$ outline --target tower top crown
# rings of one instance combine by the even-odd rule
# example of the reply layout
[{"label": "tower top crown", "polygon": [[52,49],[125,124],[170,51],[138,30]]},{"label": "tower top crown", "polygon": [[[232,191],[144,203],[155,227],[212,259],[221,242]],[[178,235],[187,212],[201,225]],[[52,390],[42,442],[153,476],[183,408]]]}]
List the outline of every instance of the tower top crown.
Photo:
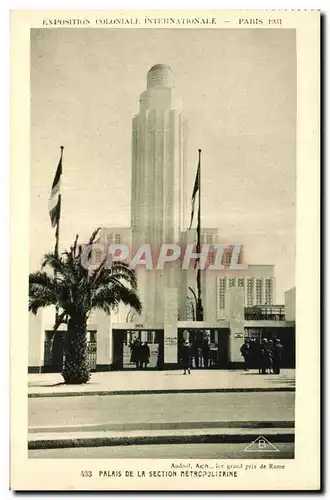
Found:
[{"label": "tower top crown", "polygon": [[164,88],[174,88],[174,73],[168,65],[162,64],[155,64],[149,71],[147,75],[147,88],[161,89]]}]

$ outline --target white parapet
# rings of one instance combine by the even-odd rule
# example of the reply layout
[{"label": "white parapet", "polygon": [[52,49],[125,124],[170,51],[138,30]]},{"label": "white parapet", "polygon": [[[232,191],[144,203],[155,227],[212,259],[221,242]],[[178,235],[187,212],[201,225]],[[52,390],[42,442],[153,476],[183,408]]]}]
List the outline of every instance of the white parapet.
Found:
[{"label": "white parapet", "polygon": [[112,346],[111,317],[102,311],[96,311],[94,317],[94,321],[97,325],[97,365],[108,366],[112,363],[112,357],[113,353]]},{"label": "white parapet", "polygon": [[285,317],[286,321],[292,322],[296,320],[295,319],[296,313],[295,315],[296,307],[296,288],[294,287],[289,290],[285,291]]},{"label": "white parapet", "polygon": [[29,342],[28,361],[28,365],[30,370],[39,371],[43,365],[44,361],[44,333],[43,316],[43,312],[41,311],[36,315],[29,313]]}]

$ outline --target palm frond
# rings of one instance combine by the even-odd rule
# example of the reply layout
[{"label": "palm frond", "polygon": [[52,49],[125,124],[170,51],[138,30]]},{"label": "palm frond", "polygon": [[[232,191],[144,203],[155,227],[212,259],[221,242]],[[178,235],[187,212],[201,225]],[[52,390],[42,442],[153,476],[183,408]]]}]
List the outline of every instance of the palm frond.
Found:
[{"label": "palm frond", "polygon": [[[36,313],[39,308],[54,305],[60,307],[64,315],[71,317],[77,314],[86,318],[93,308],[100,308],[109,314],[113,308],[121,303],[129,305],[139,313],[142,308],[137,291],[137,281],[135,272],[126,262],[114,261],[110,267],[106,268],[107,254],[97,269],[90,271],[82,265],[82,256],[83,246],[79,244],[77,235],[70,249],[65,251],[58,256],[53,252],[45,254],[42,263],[42,269],[48,266],[54,273],[50,274],[43,270],[30,274],[29,281],[29,310]],[[93,244],[101,228],[97,228],[90,237],[89,244]]]},{"label": "palm frond", "polygon": [[96,237],[101,228],[99,226],[92,234],[89,241],[89,245],[90,245],[95,242]]},{"label": "palm frond", "polygon": [[31,273],[29,277],[29,310],[35,314],[37,313],[39,308],[57,304],[58,300],[57,288],[57,284],[53,277],[49,276],[47,273],[38,271],[40,272]]},{"label": "palm frond", "polygon": [[37,314],[39,309],[53,305],[55,304],[47,299],[46,297],[43,298],[38,298],[40,299],[34,298],[29,298],[29,301],[28,310],[34,314],[35,315]]},{"label": "palm frond", "polygon": [[138,296],[135,291],[127,287],[118,281],[110,285],[106,284],[98,287],[93,294],[91,298],[91,308],[100,308],[109,307],[110,309],[118,305],[122,302],[126,305],[129,305],[139,313],[140,313],[142,309],[142,305]]},{"label": "palm frond", "polygon": [[30,287],[39,286],[43,287],[53,292],[57,291],[56,290],[56,280],[51,276],[45,272],[37,271],[38,272],[30,273],[29,278],[29,285]]},{"label": "palm frond", "polygon": [[73,255],[77,254],[76,253],[77,243],[79,238],[79,234],[77,234],[73,245],[72,250]]},{"label": "palm frond", "polygon": [[118,280],[122,280],[130,285],[132,289],[137,290],[137,283],[136,274],[134,270],[130,268],[128,264],[124,262],[116,261],[109,267],[111,268],[106,268],[104,265],[93,272],[94,278],[92,283],[94,287],[97,287],[99,283],[109,283],[113,282],[114,278]]},{"label": "palm frond", "polygon": [[47,266],[51,267],[55,272],[59,271],[63,264],[60,258],[53,252],[45,253],[42,259],[41,266],[42,269],[46,267]]}]

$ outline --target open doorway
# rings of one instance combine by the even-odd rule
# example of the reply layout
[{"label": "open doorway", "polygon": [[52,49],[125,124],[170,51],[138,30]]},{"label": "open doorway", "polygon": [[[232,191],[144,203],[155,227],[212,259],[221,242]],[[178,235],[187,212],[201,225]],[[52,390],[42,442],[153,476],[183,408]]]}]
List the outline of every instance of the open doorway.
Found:
[{"label": "open doorway", "polygon": [[113,330],[113,361],[112,368],[116,370],[131,369],[147,370],[154,369],[162,369],[164,361],[164,330],[134,330]]},{"label": "open doorway", "polygon": [[222,328],[218,329],[213,328],[207,329],[178,329],[178,362],[180,362],[180,350],[185,340],[188,340],[191,346],[192,354],[192,364],[193,368],[200,369],[224,368],[227,367],[229,360],[229,329]]}]

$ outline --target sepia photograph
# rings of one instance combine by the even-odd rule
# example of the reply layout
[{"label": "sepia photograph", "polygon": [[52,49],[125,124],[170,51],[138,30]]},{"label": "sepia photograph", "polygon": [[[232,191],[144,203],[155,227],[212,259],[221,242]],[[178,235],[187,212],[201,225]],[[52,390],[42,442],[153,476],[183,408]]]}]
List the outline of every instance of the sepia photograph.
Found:
[{"label": "sepia photograph", "polygon": [[[319,470],[317,437],[319,348],[318,298],[319,271],[313,257],[318,253],[318,116],[318,12],[271,11],[83,12],[41,11],[34,15],[16,14],[13,47],[16,87],[21,80],[21,99],[13,100],[14,123],[25,122],[13,156],[14,193],[13,238],[20,236],[20,248],[13,246],[13,263],[12,327],[13,425],[12,441],[16,485],[29,489],[190,490],[283,489],[316,488]],[[58,482],[48,476],[51,468],[62,476]],[[18,151],[27,152],[20,168]]]},{"label": "sepia photograph", "polygon": [[31,181],[29,311],[29,458],[135,457],[142,458],[241,458],[247,455],[257,458],[294,458],[295,382],[296,39],[294,30],[205,30],[197,34],[192,30],[31,29]]}]

